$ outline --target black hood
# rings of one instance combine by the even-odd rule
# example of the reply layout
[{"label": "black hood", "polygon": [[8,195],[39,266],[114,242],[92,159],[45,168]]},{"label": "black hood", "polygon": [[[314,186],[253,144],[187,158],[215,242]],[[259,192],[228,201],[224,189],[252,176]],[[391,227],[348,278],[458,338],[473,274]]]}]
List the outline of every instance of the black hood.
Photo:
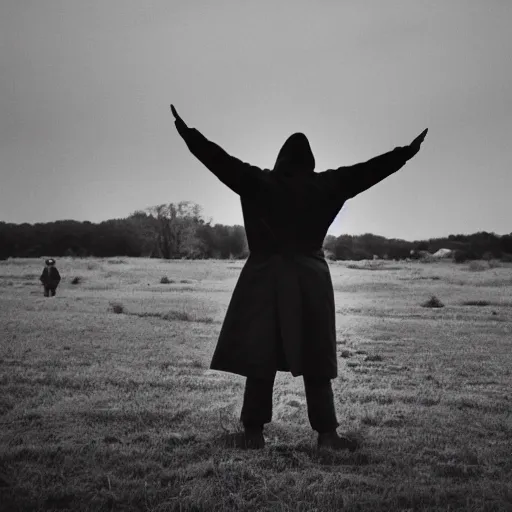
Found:
[{"label": "black hood", "polygon": [[274,167],[274,171],[293,175],[298,174],[305,174],[313,172],[315,167],[315,160],[307,137],[302,133],[295,133],[288,138],[280,150]]}]

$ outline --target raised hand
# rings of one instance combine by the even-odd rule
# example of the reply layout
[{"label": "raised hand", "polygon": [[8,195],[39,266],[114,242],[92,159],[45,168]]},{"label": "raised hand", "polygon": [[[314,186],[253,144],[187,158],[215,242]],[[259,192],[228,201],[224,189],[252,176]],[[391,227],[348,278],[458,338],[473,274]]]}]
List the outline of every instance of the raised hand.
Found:
[{"label": "raised hand", "polygon": [[414,139],[408,147],[409,151],[410,149],[410,154],[409,158],[411,158],[415,155],[417,154],[420,149],[421,144],[423,141],[428,131],[427,127],[420,135]]},{"label": "raised hand", "polygon": [[172,104],[170,105],[171,111],[176,120],[182,120],[178,113],[177,112],[174,106]]},{"label": "raised hand", "polygon": [[172,113],[175,119],[175,125],[179,133],[181,134],[183,130],[184,130],[188,128],[186,124],[179,115],[174,107],[171,103],[170,108]]}]

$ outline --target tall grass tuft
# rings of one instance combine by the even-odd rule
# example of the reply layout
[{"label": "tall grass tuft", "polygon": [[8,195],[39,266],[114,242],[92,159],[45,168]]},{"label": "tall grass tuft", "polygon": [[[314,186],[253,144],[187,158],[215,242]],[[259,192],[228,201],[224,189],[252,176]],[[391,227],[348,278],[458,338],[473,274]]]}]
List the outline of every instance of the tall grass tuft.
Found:
[{"label": "tall grass tuft", "polygon": [[441,301],[440,299],[435,296],[432,296],[428,301],[424,302],[421,306],[423,307],[436,308],[440,308],[444,307],[444,305]]},{"label": "tall grass tuft", "polygon": [[159,318],[168,321],[180,321],[189,322],[210,323],[214,322],[213,318],[209,317],[203,317],[188,313],[189,312],[178,310],[171,310],[165,313],[155,312],[128,313],[142,318]]},{"label": "tall grass tuft", "polygon": [[487,306],[491,305],[491,302],[483,300],[468,300],[470,301],[465,301],[464,300],[463,305],[472,306]]},{"label": "tall grass tuft", "polygon": [[471,261],[468,267],[470,271],[483,271],[487,269],[489,267],[478,261]]},{"label": "tall grass tuft", "polygon": [[115,259],[111,259],[107,260],[107,263],[110,264],[126,264],[127,262],[126,260],[119,258],[113,258]]}]

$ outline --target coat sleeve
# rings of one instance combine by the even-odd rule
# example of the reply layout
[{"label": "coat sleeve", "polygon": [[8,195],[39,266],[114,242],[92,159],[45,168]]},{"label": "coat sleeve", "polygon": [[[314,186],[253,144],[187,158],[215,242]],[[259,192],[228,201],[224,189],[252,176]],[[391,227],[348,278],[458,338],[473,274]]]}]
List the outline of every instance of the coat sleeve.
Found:
[{"label": "coat sleeve", "polygon": [[40,282],[44,284],[46,282],[46,278],[45,274],[46,272],[46,268],[44,268],[40,277]]},{"label": "coat sleeve", "polygon": [[55,277],[54,279],[57,284],[60,282],[61,278],[59,271],[55,268]]},{"label": "coat sleeve", "polygon": [[193,155],[200,161],[223,183],[236,193],[240,195],[249,197],[265,191],[269,185],[268,174],[264,172],[259,168],[243,162],[235,157],[231,156],[218,145],[210,141],[197,130],[193,128],[184,127],[178,130]]},{"label": "coat sleeve", "polygon": [[391,151],[373,158],[365,162],[350,166],[325,171],[323,174],[330,190],[336,194],[341,196],[345,199],[350,199],[372,187],[400,169],[412,157],[410,149],[407,147],[398,147]]}]

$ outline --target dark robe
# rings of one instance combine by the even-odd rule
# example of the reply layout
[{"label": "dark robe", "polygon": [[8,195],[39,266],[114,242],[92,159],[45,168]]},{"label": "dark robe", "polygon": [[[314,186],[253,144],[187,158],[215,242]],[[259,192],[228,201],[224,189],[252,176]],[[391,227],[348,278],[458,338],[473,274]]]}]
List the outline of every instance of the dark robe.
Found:
[{"label": "dark robe", "polygon": [[57,268],[52,266],[48,266],[44,268],[40,277],[40,280],[45,287],[51,289],[56,289],[61,279],[61,277]]},{"label": "dark robe", "polygon": [[409,147],[401,147],[363,163],[318,173],[314,172],[315,161],[306,136],[294,133],[285,143],[279,154],[273,170],[261,169],[234,158],[195,129],[180,126],[178,130],[192,153],[221,181],[240,196],[250,254],[241,272],[228,308],[211,364],[212,369],[259,378],[272,377],[276,371],[290,371],[294,377],[301,375],[333,379],[337,375],[336,338],[334,293],[329,269],[321,247],[329,227],[346,201],[374,185],[401,168],[412,155]]}]

